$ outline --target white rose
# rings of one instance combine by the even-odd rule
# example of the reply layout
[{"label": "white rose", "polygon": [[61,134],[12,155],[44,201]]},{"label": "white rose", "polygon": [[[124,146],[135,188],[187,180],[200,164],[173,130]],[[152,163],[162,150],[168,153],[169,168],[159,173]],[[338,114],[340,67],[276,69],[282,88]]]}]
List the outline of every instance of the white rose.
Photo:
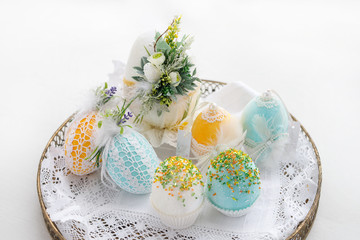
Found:
[{"label": "white rose", "polygon": [[181,77],[179,73],[177,72],[171,72],[169,75],[170,78],[172,83],[175,85],[173,86],[178,86],[181,80]]},{"label": "white rose", "polygon": [[158,66],[164,63],[165,59],[165,55],[161,52],[155,52],[155,53],[148,57],[147,59],[148,61],[156,66]]},{"label": "white rose", "polygon": [[146,78],[149,82],[153,83],[159,80],[161,76],[161,72],[157,67],[150,63],[146,63],[144,66],[144,74]]}]

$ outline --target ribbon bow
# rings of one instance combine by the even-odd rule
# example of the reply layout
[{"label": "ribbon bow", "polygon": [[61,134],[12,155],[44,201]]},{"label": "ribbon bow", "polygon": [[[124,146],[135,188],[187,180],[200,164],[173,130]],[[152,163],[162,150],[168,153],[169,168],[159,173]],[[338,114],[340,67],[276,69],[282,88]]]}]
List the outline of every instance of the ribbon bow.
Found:
[{"label": "ribbon bow", "polygon": [[262,154],[269,149],[271,149],[273,146],[279,139],[284,137],[288,137],[290,135],[287,133],[281,133],[271,136],[261,143],[255,144],[257,143],[249,142],[249,138],[245,141],[245,145],[251,148],[249,154],[255,163],[256,162]]},{"label": "ribbon bow", "polygon": [[238,150],[242,149],[243,144],[245,140],[246,132],[246,130],[243,134],[238,136],[237,138],[230,142],[226,144],[219,144],[213,147],[212,150],[207,153],[196,158],[194,159],[198,160],[196,165],[200,170],[203,174],[206,171],[210,164],[210,160],[213,159],[222,152],[227,150],[231,148]]}]

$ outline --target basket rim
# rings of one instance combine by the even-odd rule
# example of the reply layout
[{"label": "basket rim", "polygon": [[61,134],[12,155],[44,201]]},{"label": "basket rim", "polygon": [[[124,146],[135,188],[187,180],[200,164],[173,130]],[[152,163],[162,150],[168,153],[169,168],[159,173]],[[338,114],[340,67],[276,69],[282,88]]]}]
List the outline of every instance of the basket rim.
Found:
[{"label": "basket rim", "polygon": [[[286,238],[291,239],[305,229],[307,221],[310,221],[310,216],[314,216],[311,222],[307,232],[302,236],[306,239],[311,230],[314,221],[317,213],[321,192],[322,178],[322,166],[319,153],[315,143],[308,132],[300,122],[301,131],[302,130],[310,142],[314,150],[315,155],[317,160],[318,172],[318,185],[316,195],[311,207],[309,211],[303,221],[299,223],[295,231]],[[65,120],[57,129],[53,134],[46,145],[43,151],[38,165],[37,180],[37,191],[38,197],[44,220],[47,226],[48,232],[54,232],[57,238],[62,240],[66,240],[59,230],[56,224],[50,218],[46,210],[41,191],[40,180],[40,175],[42,162],[45,157],[49,147],[54,139],[64,126],[74,117],[75,113],[74,113]],[[222,82],[211,80],[203,80],[202,81],[224,85],[228,84],[226,82]],[[293,120],[296,121],[298,120],[291,114],[290,114]]]},{"label": "basket rim", "polygon": [[[313,140],[308,132],[301,123],[300,126],[302,130],[305,134],[310,142],[312,146],[317,160],[318,172],[318,185],[316,194],[312,205],[309,211],[304,220],[300,223],[296,229],[287,239],[291,239],[295,237],[305,226],[305,225],[308,219],[309,220],[311,215],[315,215],[310,225],[308,230],[304,236],[304,239],[306,239],[310,232],[316,217],[317,211],[318,209],[321,192],[322,180],[322,166],[319,153],[314,141]],[[294,121],[299,121],[291,114],[290,114]]]},{"label": "basket rim", "polygon": [[40,178],[41,168],[42,162],[45,157],[49,147],[56,136],[63,127],[74,117],[75,113],[74,113],[65,120],[58,128],[53,134],[49,140],[43,151],[38,165],[37,180],[37,192],[39,199],[40,204],[44,220],[46,223],[49,232],[50,234],[50,227],[52,231],[54,231],[58,238],[65,240],[66,240],[62,235],[56,225],[50,218],[46,210],[45,203],[44,203],[41,191]]}]

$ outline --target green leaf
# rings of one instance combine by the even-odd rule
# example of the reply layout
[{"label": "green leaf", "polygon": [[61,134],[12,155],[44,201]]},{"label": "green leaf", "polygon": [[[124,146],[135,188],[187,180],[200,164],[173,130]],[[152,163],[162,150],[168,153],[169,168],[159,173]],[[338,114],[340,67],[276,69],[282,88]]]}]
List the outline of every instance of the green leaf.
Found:
[{"label": "green leaf", "polygon": [[106,83],[105,81],[105,85],[104,89],[107,89],[108,87],[107,81]]},{"label": "green leaf", "polygon": [[138,71],[141,71],[142,73],[143,69],[144,68],[139,67],[135,66],[137,67],[134,67],[132,68]]},{"label": "green leaf", "polygon": [[98,168],[100,164],[100,157],[101,153],[99,149],[99,153],[98,151],[96,158],[96,164]]},{"label": "green leaf", "polygon": [[89,157],[85,158],[85,160],[91,159],[90,160],[90,161],[94,158],[92,156],[97,152],[98,148],[98,146],[97,146],[94,151],[93,151]]},{"label": "green leaf", "polygon": [[98,124],[98,128],[101,128],[102,125],[102,121],[99,121]]},{"label": "green leaf", "polygon": [[160,38],[156,44],[156,51],[158,52],[162,52],[164,53],[166,51],[170,51],[171,49],[171,48],[166,42],[164,39]]},{"label": "green leaf", "polygon": [[139,75],[144,76],[144,72],[142,70],[140,71],[136,70],[136,71]]},{"label": "green leaf", "polygon": [[144,46],[145,49],[148,55],[151,56],[151,55],[147,48]]},{"label": "green leaf", "polygon": [[120,134],[123,134],[124,130],[124,129],[121,125]]},{"label": "green leaf", "polygon": [[145,64],[144,60],[145,59],[141,58],[141,68],[143,68]]},{"label": "green leaf", "polygon": [[196,75],[196,68],[195,68],[192,74],[192,76]]},{"label": "green leaf", "polygon": [[171,85],[171,90],[172,90],[174,95],[178,94],[178,91],[176,87],[173,86],[175,85]]},{"label": "green leaf", "polygon": [[141,68],[143,69],[145,64],[149,62],[147,59],[147,57],[142,57],[141,60]]},{"label": "green leaf", "polygon": [[146,81],[145,80],[143,77],[139,76],[132,76],[133,79],[140,82],[142,81]]}]

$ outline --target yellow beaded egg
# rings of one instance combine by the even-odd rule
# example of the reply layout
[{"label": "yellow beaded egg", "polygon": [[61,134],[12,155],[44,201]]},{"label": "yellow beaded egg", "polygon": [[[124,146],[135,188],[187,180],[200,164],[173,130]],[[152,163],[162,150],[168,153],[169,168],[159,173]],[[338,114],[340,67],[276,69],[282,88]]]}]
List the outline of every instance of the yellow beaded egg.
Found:
[{"label": "yellow beaded egg", "polygon": [[231,131],[233,122],[232,120],[232,116],[224,109],[214,104],[211,104],[200,113],[196,118],[193,124],[192,129],[192,150],[195,155],[200,156],[205,154],[212,150],[217,144],[223,144],[219,140],[222,135],[234,135]]},{"label": "yellow beaded egg", "polygon": [[67,166],[71,172],[77,175],[83,175],[88,174],[96,170],[98,167],[95,159],[91,160],[87,158],[92,154],[96,147],[94,143],[94,134],[98,129],[97,124],[99,117],[97,112],[92,112],[84,116],[76,117],[69,127],[69,128],[66,134],[65,143],[65,161]]}]

